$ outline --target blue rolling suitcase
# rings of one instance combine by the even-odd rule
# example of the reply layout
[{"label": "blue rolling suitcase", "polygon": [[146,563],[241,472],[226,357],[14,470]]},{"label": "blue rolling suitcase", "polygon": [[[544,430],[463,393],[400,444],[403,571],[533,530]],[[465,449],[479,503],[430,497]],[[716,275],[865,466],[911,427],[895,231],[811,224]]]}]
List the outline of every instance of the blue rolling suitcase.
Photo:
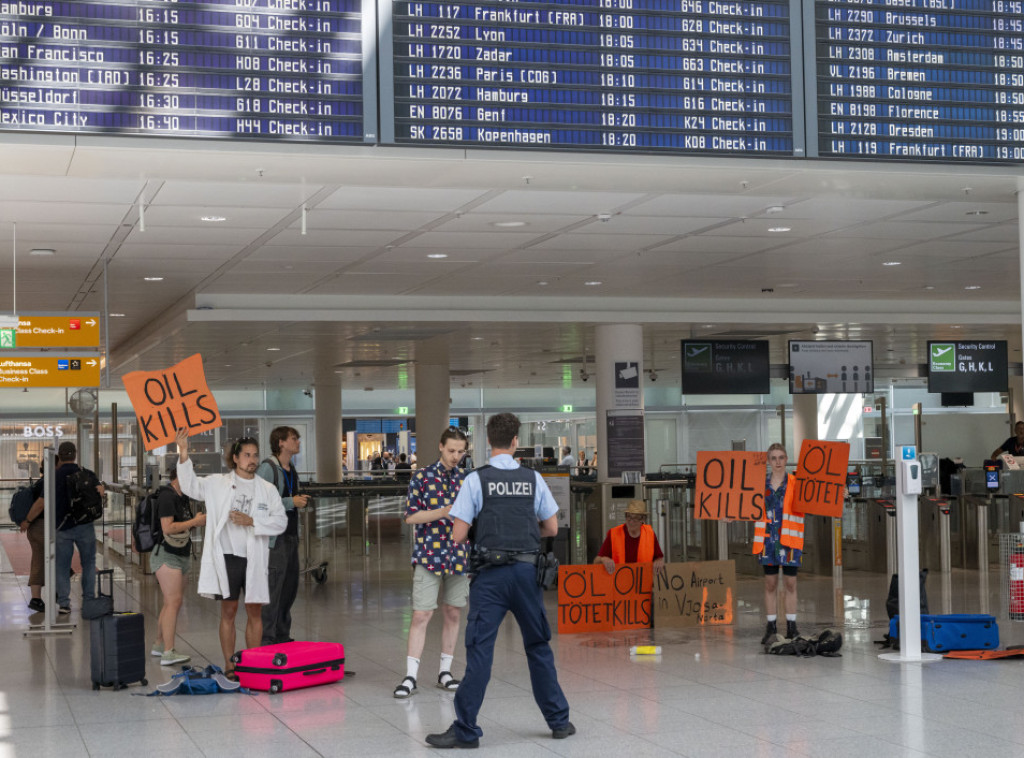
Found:
[{"label": "blue rolling suitcase", "polygon": [[[922,649],[931,652],[942,653],[954,650],[974,650],[997,649],[999,645],[999,634],[997,622],[994,616],[982,614],[950,614],[946,615],[921,615],[921,629]],[[899,616],[895,616],[890,622],[890,637],[896,640],[899,636]]]}]

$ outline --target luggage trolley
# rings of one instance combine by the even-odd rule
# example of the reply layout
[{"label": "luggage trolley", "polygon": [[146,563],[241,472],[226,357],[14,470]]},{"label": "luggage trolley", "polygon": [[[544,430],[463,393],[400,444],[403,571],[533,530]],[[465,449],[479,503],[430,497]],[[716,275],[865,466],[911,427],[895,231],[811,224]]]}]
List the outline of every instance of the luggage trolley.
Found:
[{"label": "luggage trolley", "polygon": [[303,534],[303,566],[300,570],[300,576],[309,574],[318,585],[326,582],[329,562],[322,559],[315,563],[311,561],[311,552],[310,545],[312,537],[312,530],[310,526],[316,506],[316,497],[310,499],[310,504],[301,510]]}]

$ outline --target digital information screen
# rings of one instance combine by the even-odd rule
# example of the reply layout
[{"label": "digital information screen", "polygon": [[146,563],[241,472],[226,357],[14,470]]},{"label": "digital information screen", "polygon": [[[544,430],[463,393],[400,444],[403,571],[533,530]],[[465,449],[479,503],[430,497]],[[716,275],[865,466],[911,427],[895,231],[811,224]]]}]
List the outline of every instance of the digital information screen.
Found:
[{"label": "digital information screen", "polygon": [[654,152],[793,156],[795,123],[800,123],[802,144],[803,114],[794,119],[792,60],[802,60],[792,47],[789,0],[605,0],[433,2],[394,0],[392,17],[394,137],[398,143],[639,150]]},{"label": "digital information screen", "polygon": [[1020,0],[817,0],[815,7],[819,155],[945,161],[1018,161],[1024,159],[1024,3]]},{"label": "digital information screen", "polygon": [[941,341],[928,341],[928,392],[940,393],[1005,392],[1008,388],[1008,362],[1006,341],[945,342]]},{"label": "digital information screen", "polygon": [[874,391],[873,378],[873,343],[869,341],[804,341],[790,340],[789,345],[790,379],[790,394],[869,393]]},{"label": "digital information screen", "polygon": [[307,140],[376,141],[376,113],[364,114],[364,88],[376,100],[375,69],[364,83],[362,0],[208,0],[204,3],[173,0],[119,0],[70,2],[0,1],[0,129],[37,131],[126,133],[216,137],[221,136]]},{"label": "digital information screen", "polygon": [[770,388],[769,345],[768,341],[732,340],[714,340],[710,341],[684,340],[681,344],[682,366],[682,394],[769,394]]}]

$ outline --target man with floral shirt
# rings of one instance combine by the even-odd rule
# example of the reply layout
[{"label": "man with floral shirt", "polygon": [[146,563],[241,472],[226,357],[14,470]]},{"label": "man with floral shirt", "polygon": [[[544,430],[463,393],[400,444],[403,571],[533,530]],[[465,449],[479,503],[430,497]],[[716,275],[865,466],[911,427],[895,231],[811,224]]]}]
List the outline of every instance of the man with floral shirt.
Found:
[{"label": "man with floral shirt", "polygon": [[443,618],[440,671],[436,686],[447,691],[456,691],[460,682],[450,674],[454,650],[458,635],[461,611],[466,604],[469,592],[469,579],[466,574],[468,555],[467,546],[452,542],[452,523],[448,515],[462,482],[465,473],[457,467],[467,448],[467,436],[459,429],[450,426],[441,436],[439,447],[439,461],[416,472],[409,484],[405,521],[415,528],[412,562],[414,568],[413,585],[413,614],[409,631],[407,655],[407,674],[393,694],[395,698],[404,699],[416,693],[419,664],[425,641],[427,625],[437,607],[439,591],[443,588],[442,612]]}]

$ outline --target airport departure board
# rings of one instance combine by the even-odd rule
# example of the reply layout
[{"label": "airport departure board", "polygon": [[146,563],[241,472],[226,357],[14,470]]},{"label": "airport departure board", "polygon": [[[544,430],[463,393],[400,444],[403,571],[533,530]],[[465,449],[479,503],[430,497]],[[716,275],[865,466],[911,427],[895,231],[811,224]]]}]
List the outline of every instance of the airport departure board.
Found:
[{"label": "airport departure board", "polygon": [[92,0],[60,2],[13,0],[0,2],[0,129],[307,140],[364,141],[362,0]]},{"label": "airport departure board", "polygon": [[400,143],[633,150],[652,152],[788,156],[794,153],[790,0],[591,0],[426,2],[395,0],[393,14],[395,140]]},{"label": "airport departure board", "polygon": [[1024,159],[1024,3],[1019,0],[816,0],[817,80],[820,155],[880,159],[956,161],[1019,161]]}]

